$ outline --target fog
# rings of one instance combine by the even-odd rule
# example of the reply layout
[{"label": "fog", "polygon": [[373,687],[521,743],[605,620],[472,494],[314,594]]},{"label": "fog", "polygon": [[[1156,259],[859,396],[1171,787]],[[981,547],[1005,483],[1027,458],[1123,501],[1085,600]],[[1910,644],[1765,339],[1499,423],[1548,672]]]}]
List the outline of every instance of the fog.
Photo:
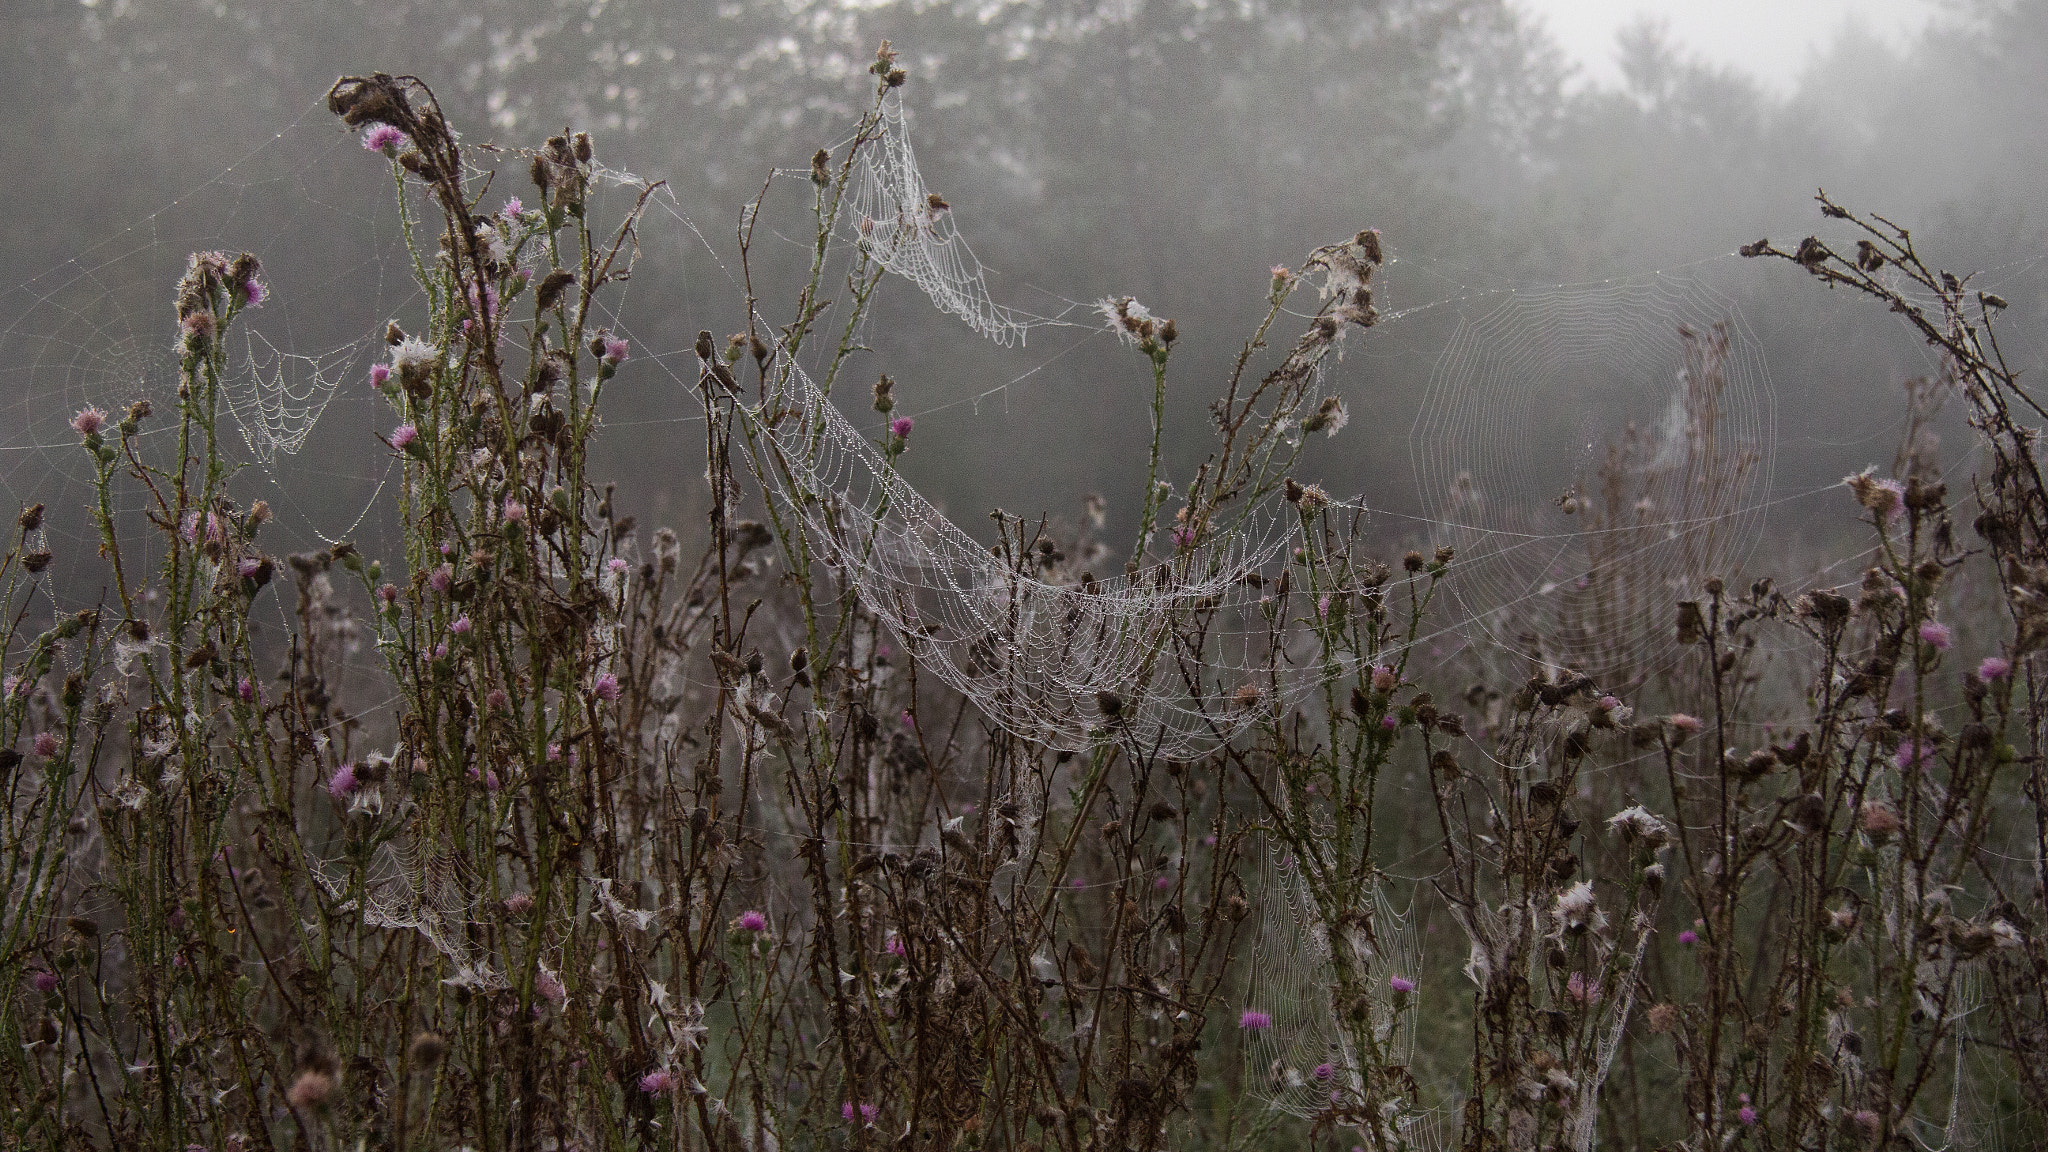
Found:
[{"label": "fog", "polygon": [[[1271,269],[1369,226],[1385,238],[1379,327],[1348,334],[1344,361],[1325,383],[1354,414],[1342,436],[1309,445],[1309,467],[1336,494],[1361,498],[1392,545],[1432,534],[1415,461],[1455,448],[1513,455],[1531,500],[1554,496],[1623,418],[1654,421],[1667,379],[1583,413],[1548,401],[1528,426],[1483,426],[1519,383],[1506,376],[1461,399],[1483,443],[1433,444],[1416,431],[1432,373],[1459,325],[1558,285],[1676,283],[1710,293],[1753,344],[1767,372],[1756,398],[1772,421],[1761,564],[1793,566],[1832,481],[1898,451],[1902,382],[1935,366],[1882,312],[1805,280],[1793,266],[1732,255],[1760,236],[1791,244],[1817,227],[1816,188],[1910,227],[1928,259],[2011,301],[2008,354],[2024,365],[2038,357],[2044,149],[2037,108],[2048,83],[2048,4],[1967,3],[1924,17],[1904,4],[1840,11],[1798,42],[1730,62],[1728,45],[1749,35],[1684,20],[1617,23],[1609,75],[1588,64],[1583,9],[1456,0],[1372,3],[871,5],[509,2],[298,5],[99,2],[10,6],[0,119],[10,163],[6,378],[17,429],[2,477],[19,500],[51,498],[76,471],[60,423],[80,403],[123,403],[161,372],[171,334],[170,286],[193,247],[249,248],[263,258],[277,292],[253,324],[279,350],[309,355],[366,340],[412,306],[385,167],[331,121],[319,98],[337,74],[378,70],[421,75],[471,142],[530,146],[564,127],[590,129],[609,168],[667,182],[674,196],[649,218],[621,322],[641,353],[621,376],[604,443],[629,508],[688,530],[702,521],[693,334],[735,330],[744,304],[734,226],[773,168],[802,173],[813,150],[843,141],[872,92],[865,66],[888,37],[911,75],[903,98],[927,181],[947,198],[998,303],[1042,320],[1019,347],[994,347],[892,279],[855,365],[858,391],[886,371],[919,429],[904,470],[971,532],[992,508],[1070,516],[1096,491],[1127,517],[1139,501],[1150,396],[1144,365],[1103,330],[1094,302],[1128,294],[1179,325],[1168,408],[1168,469],[1186,477],[1212,449],[1205,410],[1261,313]],[[381,402],[349,377],[298,454],[249,470],[248,486],[327,537],[378,524]],[[754,260],[763,315],[784,322],[809,249],[809,183],[797,176],[769,183]],[[1628,292],[1601,297],[1617,330],[1632,309]],[[1594,307],[1567,293],[1546,308]]]}]

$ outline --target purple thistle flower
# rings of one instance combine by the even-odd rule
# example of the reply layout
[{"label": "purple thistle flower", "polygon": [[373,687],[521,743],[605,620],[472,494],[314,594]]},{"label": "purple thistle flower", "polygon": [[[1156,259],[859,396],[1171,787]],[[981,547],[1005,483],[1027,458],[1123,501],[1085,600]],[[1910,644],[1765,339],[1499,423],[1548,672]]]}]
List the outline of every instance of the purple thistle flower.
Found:
[{"label": "purple thistle flower", "polygon": [[381,123],[374,123],[365,130],[362,136],[362,146],[367,150],[383,153],[388,156],[394,155],[398,149],[408,144],[410,140],[405,133],[392,125]]},{"label": "purple thistle flower", "polygon": [[1737,1117],[1744,1126],[1754,1126],[1758,1119],[1758,1114],[1755,1108],[1746,1104],[1737,1111]]},{"label": "purple thistle flower", "polygon": [[398,587],[391,583],[385,583],[378,590],[378,596],[387,607],[395,606],[399,593]]},{"label": "purple thistle flower", "polygon": [[1929,620],[1922,623],[1917,631],[1922,641],[1938,651],[1946,651],[1952,646],[1953,638],[1951,628],[1936,621]]},{"label": "purple thistle flower", "polygon": [[768,920],[762,912],[755,910],[749,910],[741,914],[735,922],[740,929],[756,933],[765,932],[768,927]]},{"label": "purple thistle flower", "polygon": [[1900,744],[1894,757],[1896,766],[1902,770],[1917,766],[1924,766],[1935,759],[1936,747],[1930,742],[1912,739],[1908,739]]},{"label": "purple thistle flower", "polygon": [[907,948],[900,936],[892,932],[885,943],[885,953],[900,958],[907,958]]},{"label": "purple thistle flower", "polygon": [[536,973],[535,990],[552,1005],[560,1006],[566,1000],[566,990],[559,977],[543,969]]},{"label": "purple thistle flower", "polygon": [[398,449],[405,450],[417,440],[418,432],[415,426],[410,423],[400,424],[388,437],[392,446]]},{"label": "purple thistle flower", "polygon": [[517,523],[524,521],[526,511],[522,503],[509,498],[503,504],[503,515],[506,522]]},{"label": "purple thistle flower", "polygon": [[87,407],[77,412],[70,422],[71,427],[82,436],[90,436],[100,431],[105,426],[106,416],[103,411],[95,407]]},{"label": "purple thistle flower", "polygon": [[335,771],[326,788],[335,801],[343,801],[357,789],[358,783],[354,762],[345,762]]},{"label": "purple thistle flower", "polygon": [[914,427],[914,419],[907,416],[898,416],[890,422],[889,427],[892,436],[900,440],[906,439]]},{"label": "purple thistle flower", "polygon": [[531,894],[524,892],[517,892],[505,898],[502,903],[507,912],[516,915],[523,915],[532,909],[534,902]]},{"label": "purple thistle flower", "polygon": [[1977,675],[1980,680],[1987,682],[2002,678],[2011,673],[2011,662],[2003,657],[1991,656],[1985,658],[1980,664],[1977,670]]},{"label": "purple thistle flower", "polygon": [[1413,993],[1418,985],[1412,980],[1400,975],[1396,975],[1389,978],[1389,988],[1396,993]]},{"label": "purple thistle flower", "polygon": [[623,573],[631,566],[624,558],[618,557],[613,557],[607,563],[607,570],[613,573]]},{"label": "purple thistle flower", "polygon": [[254,703],[257,697],[256,687],[251,679],[247,676],[240,678],[237,687],[237,694],[243,703]]},{"label": "purple thistle flower", "polygon": [[620,691],[618,678],[614,674],[606,673],[598,677],[593,688],[594,695],[606,702],[615,702],[619,699]]},{"label": "purple thistle flower", "polygon": [[241,294],[246,307],[260,307],[269,295],[269,290],[266,284],[260,279],[253,276],[240,285]]},{"label": "purple thistle flower", "polygon": [[54,733],[46,731],[37,734],[33,743],[34,749],[37,755],[45,759],[54,757],[59,749],[59,740]]},{"label": "purple thistle flower", "polygon": [[1695,944],[1698,940],[1698,934],[1689,928],[1679,933],[1677,938],[1679,942],[1684,945],[1690,945]]},{"label": "purple thistle flower", "polygon": [[56,973],[47,969],[38,969],[31,974],[30,982],[36,991],[47,994],[55,990],[59,983],[59,978]]},{"label": "purple thistle flower", "polygon": [[523,205],[519,197],[514,196],[507,199],[501,211],[502,215],[508,218],[517,218],[523,211]]},{"label": "purple thistle flower", "polygon": [[665,1069],[657,1069],[644,1075],[639,1081],[639,1089],[645,1093],[658,1096],[672,1092],[676,1085],[676,1077]]},{"label": "purple thistle flower", "polygon": [[472,623],[466,615],[457,617],[450,625],[450,632],[459,636],[468,634],[472,629]]},{"label": "purple thistle flower", "polygon": [[1316,1065],[1311,1074],[1319,1081],[1327,1081],[1331,1079],[1334,1073],[1334,1067],[1329,1061]]},{"label": "purple thistle flower", "polygon": [[1251,1031],[1261,1031],[1272,1027],[1272,1019],[1269,1013],[1248,1008],[1242,1011],[1239,1022],[1240,1029]]},{"label": "purple thistle flower", "polygon": [[444,642],[437,643],[432,653],[434,659],[443,659],[447,657],[450,651],[448,643]]},{"label": "purple thistle flower", "polygon": [[445,563],[436,567],[429,575],[429,584],[433,591],[440,593],[446,593],[452,584],[453,570],[450,564]]},{"label": "purple thistle flower", "polygon": [[391,370],[388,365],[380,363],[372,366],[369,371],[369,378],[372,386],[380,389],[386,386],[391,376]]},{"label": "purple thistle flower", "polygon": [[603,341],[603,352],[602,359],[607,364],[615,366],[628,358],[629,352],[629,342],[620,336],[606,336]]}]

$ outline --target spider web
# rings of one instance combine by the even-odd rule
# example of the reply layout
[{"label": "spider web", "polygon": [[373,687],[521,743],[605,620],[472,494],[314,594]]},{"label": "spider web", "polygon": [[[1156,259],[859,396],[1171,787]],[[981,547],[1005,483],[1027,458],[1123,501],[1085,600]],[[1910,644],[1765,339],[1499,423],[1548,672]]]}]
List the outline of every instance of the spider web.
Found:
[{"label": "spider web", "polygon": [[1678,650],[1670,637],[1675,602],[1700,596],[1705,576],[1734,577],[1761,533],[1773,465],[1775,422],[1773,389],[1760,352],[1733,302],[1699,281],[1661,275],[1639,280],[1510,294],[1481,315],[1462,320],[1438,359],[1410,437],[1410,454],[1423,502],[1441,540],[1459,549],[1452,588],[1475,636],[1557,668],[1572,667],[1619,686],[1661,670]]},{"label": "spider web", "polygon": [[841,235],[890,272],[916,283],[940,311],[957,317],[998,345],[1023,344],[1030,326],[1049,322],[994,303],[987,286],[987,272],[959,233],[950,207],[927,187],[915,158],[900,89],[886,95],[881,103],[879,132],[859,149],[839,221]]},{"label": "spider web", "polygon": [[[1292,536],[1287,511],[1270,507],[1250,509],[1230,528],[1166,561],[1128,573],[1069,584],[1050,583],[965,533],[910,485],[801,368],[790,362],[790,395],[773,418],[747,411],[772,452],[773,466],[763,471],[821,551],[923,664],[1008,732],[1059,749],[1080,750],[1108,738],[1128,738],[1168,756],[1187,755],[1227,740],[1264,715],[1269,691],[1297,692],[1314,685],[1285,675],[1285,655],[1266,629],[1245,626],[1269,607],[1258,571],[1275,559]],[[1212,611],[1218,621],[1199,650],[1176,640],[1177,624]],[[1248,701],[1238,695],[1248,684],[1257,694]]]},{"label": "spider web", "polygon": [[[1335,944],[1297,859],[1280,843],[1266,844],[1255,889],[1260,893],[1260,927],[1251,960],[1247,993],[1249,1006],[1270,1016],[1270,1027],[1246,1031],[1246,1072],[1255,1092],[1277,1110],[1305,1118],[1359,1103],[1363,1084],[1362,1060],[1339,1020],[1338,989],[1332,975],[1333,947],[1346,947],[1361,987],[1373,989],[1367,1025],[1383,1065],[1407,1065],[1414,1041],[1420,1000],[1411,996],[1405,1006],[1396,1007],[1388,983],[1393,977],[1416,978],[1421,958],[1411,919],[1393,907],[1383,887],[1374,887],[1363,915],[1371,929],[1355,929]],[[1403,1121],[1409,1125],[1421,1119],[1419,1114]]]}]

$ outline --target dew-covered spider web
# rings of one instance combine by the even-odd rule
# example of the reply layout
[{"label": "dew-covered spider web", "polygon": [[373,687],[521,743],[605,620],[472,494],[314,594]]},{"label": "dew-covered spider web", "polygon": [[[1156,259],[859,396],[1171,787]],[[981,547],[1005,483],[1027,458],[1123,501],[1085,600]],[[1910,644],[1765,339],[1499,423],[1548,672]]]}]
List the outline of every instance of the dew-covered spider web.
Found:
[{"label": "dew-covered spider web", "polygon": [[998,345],[1022,344],[1030,327],[1045,322],[994,302],[988,289],[986,271],[957,229],[949,203],[927,186],[915,159],[900,89],[888,94],[881,104],[874,138],[860,145],[839,218],[840,234],[887,270],[916,284],[940,311],[957,317]]},{"label": "dew-covered spider web", "polygon": [[1656,672],[1676,653],[1671,637],[1676,602],[1700,597],[1706,576],[1734,577],[1760,534],[1773,465],[1775,400],[1760,350],[1731,301],[1696,280],[1657,275],[1634,281],[1514,293],[1459,326],[1438,359],[1409,441],[1416,482],[1441,540],[1459,549],[1453,591],[1478,636],[1553,668],[1574,667],[1616,687]]},{"label": "dew-covered spider web", "polygon": [[[1410,1061],[1420,1000],[1414,993],[1393,994],[1392,980],[1416,981],[1422,961],[1411,918],[1393,906],[1384,888],[1376,886],[1350,923],[1333,933],[1318,905],[1300,860],[1281,844],[1269,843],[1254,851],[1260,900],[1258,934],[1251,960],[1245,997],[1259,1027],[1245,1027],[1246,1068],[1254,1092],[1281,1111],[1306,1118],[1360,1105],[1366,1066],[1406,1066]],[[1357,992],[1367,1002],[1366,1018],[1350,1029],[1340,1019],[1351,1007],[1343,1003],[1334,972],[1333,948],[1345,948]],[[1421,1113],[1406,1118],[1406,1124],[1427,1123]]]},{"label": "dew-covered spider web", "polygon": [[[1290,540],[1290,510],[1270,507],[1250,509],[1229,527],[1165,560],[1128,571],[1053,584],[1037,576],[1039,555],[1026,540],[990,547],[969,536],[922,496],[799,367],[791,363],[789,398],[774,421],[752,415],[773,455],[768,475],[815,545],[856,589],[864,606],[887,622],[922,666],[973,701],[989,719],[1012,733],[1056,748],[1076,750],[1107,739],[1126,739],[1169,756],[1186,755],[1227,740],[1267,713],[1276,693],[1291,694],[1302,686],[1287,673],[1279,629],[1268,626],[1283,609],[1267,595],[1261,575]],[[1200,616],[1214,625],[1199,646],[1188,642],[1184,626]]]},{"label": "dew-covered spider web", "polygon": [[295,454],[303,447],[343,378],[355,378],[381,349],[368,337],[322,353],[303,355],[280,350],[252,327],[244,332],[244,354],[224,384],[227,400],[248,449],[259,462],[272,462],[278,454]]}]

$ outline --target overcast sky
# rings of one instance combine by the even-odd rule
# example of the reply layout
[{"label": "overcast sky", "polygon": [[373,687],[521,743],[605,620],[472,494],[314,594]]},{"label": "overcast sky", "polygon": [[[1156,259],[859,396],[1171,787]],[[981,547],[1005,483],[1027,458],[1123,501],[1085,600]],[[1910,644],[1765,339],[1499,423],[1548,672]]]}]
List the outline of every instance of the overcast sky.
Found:
[{"label": "overcast sky", "polygon": [[1581,72],[1580,81],[1611,85],[1620,79],[1615,62],[1615,32],[1644,15],[1665,21],[1674,39],[1701,58],[1746,69],[1774,91],[1789,92],[1811,50],[1832,40],[1847,22],[1859,24],[1895,44],[1920,29],[1939,6],[1939,0],[1516,0],[1524,9],[1538,14]]}]

